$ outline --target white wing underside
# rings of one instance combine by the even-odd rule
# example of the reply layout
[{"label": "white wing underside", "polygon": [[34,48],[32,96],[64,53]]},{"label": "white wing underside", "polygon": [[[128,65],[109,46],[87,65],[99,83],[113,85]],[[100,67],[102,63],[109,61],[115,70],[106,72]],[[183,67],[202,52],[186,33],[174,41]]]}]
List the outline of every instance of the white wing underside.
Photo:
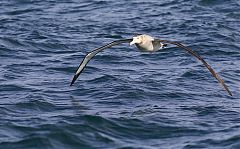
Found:
[{"label": "white wing underside", "polygon": [[83,60],[80,64],[72,80],[71,85],[73,85],[73,84],[79,76],[84,69],[88,62],[98,53],[104,50],[105,49],[110,48],[110,47],[124,43],[129,43],[133,40],[131,39],[122,39],[124,40],[120,40],[114,41],[99,48],[95,49],[86,55]]}]

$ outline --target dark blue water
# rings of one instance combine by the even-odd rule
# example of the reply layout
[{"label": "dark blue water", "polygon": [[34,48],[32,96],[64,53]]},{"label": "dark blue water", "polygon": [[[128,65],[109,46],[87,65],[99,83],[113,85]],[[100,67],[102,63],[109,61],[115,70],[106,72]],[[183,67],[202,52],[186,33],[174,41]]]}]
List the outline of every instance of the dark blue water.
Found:
[{"label": "dark blue water", "polygon": [[[240,2],[236,0],[198,0],[194,1],[180,0],[161,0],[141,1],[135,0],[129,1],[97,0],[93,1],[85,0],[1,0],[0,5],[0,149],[34,149],[38,148],[51,149],[88,148],[148,149],[161,148],[165,149],[212,148],[218,149],[223,148],[240,149],[240,143]],[[70,82],[79,64],[86,53],[93,49],[112,41],[144,33],[161,39],[176,40],[182,42],[200,54],[219,74],[225,80],[234,97],[229,96],[200,62],[181,49],[171,46],[162,51],[154,53],[140,53],[136,47],[125,44],[101,52],[92,60],[74,85],[70,87]]]}]

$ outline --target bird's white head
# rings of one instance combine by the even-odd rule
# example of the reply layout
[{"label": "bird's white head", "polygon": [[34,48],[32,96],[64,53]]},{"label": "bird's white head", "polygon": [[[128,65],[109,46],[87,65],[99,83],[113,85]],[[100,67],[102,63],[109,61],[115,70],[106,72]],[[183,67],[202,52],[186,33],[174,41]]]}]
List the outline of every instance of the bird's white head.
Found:
[{"label": "bird's white head", "polygon": [[144,35],[140,35],[133,37],[133,39],[131,43],[130,41],[130,45],[136,44],[140,44],[144,42],[147,42],[155,40],[154,39],[154,38],[148,35],[146,35],[142,34]]}]

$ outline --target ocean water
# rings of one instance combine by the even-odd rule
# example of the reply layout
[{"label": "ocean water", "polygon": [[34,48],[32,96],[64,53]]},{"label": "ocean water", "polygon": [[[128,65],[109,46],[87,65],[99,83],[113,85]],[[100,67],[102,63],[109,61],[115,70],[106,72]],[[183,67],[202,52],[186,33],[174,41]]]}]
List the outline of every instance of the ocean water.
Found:
[{"label": "ocean water", "polygon": [[[183,0],[151,0],[147,1],[137,0],[123,1],[105,0],[0,0],[0,149],[83,149],[87,148],[148,149],[188,149],[192,148],[239,149],[240,145],[240,5],[239,0],[197,0],[193,1]],[[148,34],[157,38],[178,41],[191,48],[204,58],[225,81],[234,96],[229,96],[203,65],[193,57],[181,49],[170,45],[164,50],[154,53],[141,53],[136,47],[123,44],[101,52],[91,61],[73,86],[69,86],[72,78],[79,64],[87,52],[112,41],[127,38],[131,38],[137,34]]]}]

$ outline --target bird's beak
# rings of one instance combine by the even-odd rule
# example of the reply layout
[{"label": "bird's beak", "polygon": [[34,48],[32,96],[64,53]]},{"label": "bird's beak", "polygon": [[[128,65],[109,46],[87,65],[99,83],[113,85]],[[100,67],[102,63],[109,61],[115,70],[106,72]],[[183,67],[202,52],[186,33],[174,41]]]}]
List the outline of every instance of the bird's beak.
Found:
[{"label": "bird's beak", "polygon": [[133,41],[131,43],[130,41],[130,46],[131,46],[136,43]]},{"label": "bird's beak", "polygon": [[132,42],[130,42],[130,46],[131,46],[136,43],[135,39],[133,38]]}]

